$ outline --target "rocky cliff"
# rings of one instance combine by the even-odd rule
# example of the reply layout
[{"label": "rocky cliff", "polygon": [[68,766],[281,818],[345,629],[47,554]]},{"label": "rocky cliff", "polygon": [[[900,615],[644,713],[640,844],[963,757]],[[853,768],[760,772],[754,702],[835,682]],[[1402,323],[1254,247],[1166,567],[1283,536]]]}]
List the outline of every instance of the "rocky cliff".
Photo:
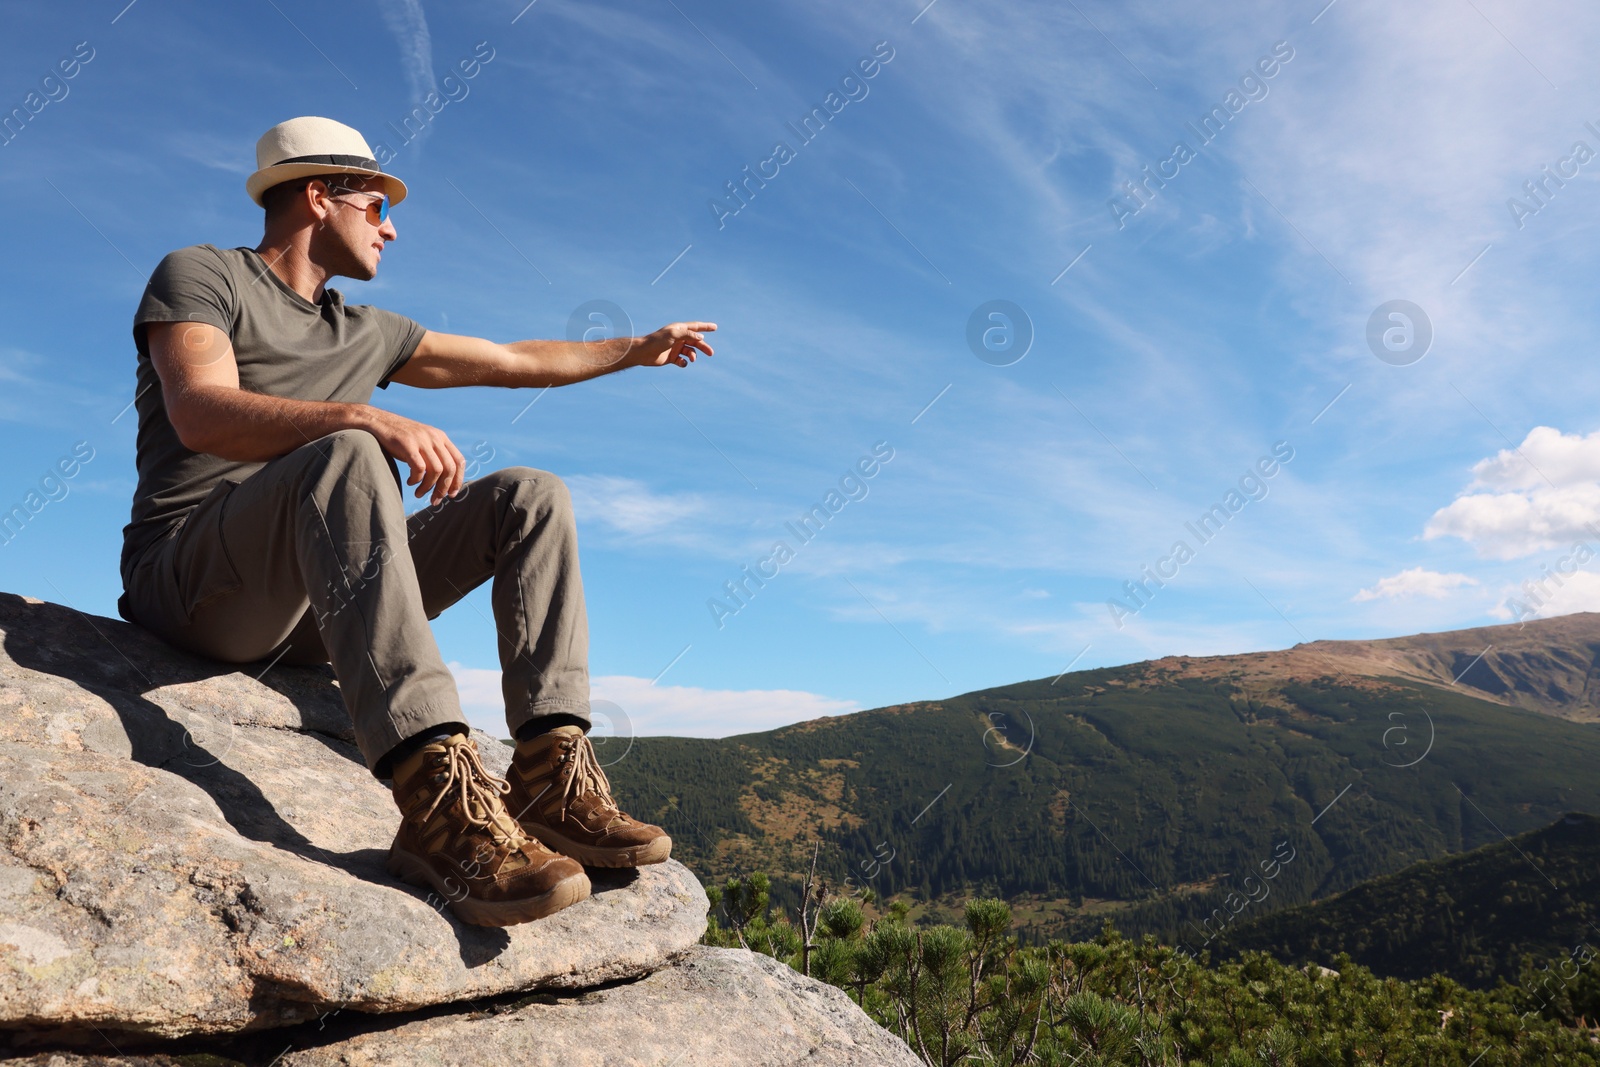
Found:
[{"label": "rocky cliff", "polygon": [[[387,790],[360,761],[330,672],[266,664],[240,669],[185,656],[129,624],[0,593],[0,1048],[30,1063],[168,1063],[200,1052],[243,1063],[875,1064],[917,1064],[903,1044],[877,1027],[842,993],[752,954],[699,947],[708,905],[697,879],[678,862],[631,871],[593,872],[592,898],[544,920],[500,931],[457,923],[437,898],[391,879],[382,863],[399,818]],[[503,771],[509,750],[479,734],[486,764]]]}]

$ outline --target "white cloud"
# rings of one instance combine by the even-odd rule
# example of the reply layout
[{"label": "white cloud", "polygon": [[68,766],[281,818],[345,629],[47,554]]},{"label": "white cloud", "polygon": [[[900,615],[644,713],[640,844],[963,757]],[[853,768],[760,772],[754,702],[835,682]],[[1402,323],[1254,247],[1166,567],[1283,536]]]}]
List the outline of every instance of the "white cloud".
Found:
[{"label": "white cloud", "polygon": [[1357,603],[1380,599],[1408,598],[1417,596],[1441,599],[1457,588],[1478,584],[1476,580],[1459,573],[1443,573],[1427,570],[1418,566],[1381,579],[1372,588],[1360,590],[1352,599]]},{"label": "white cloud", "polygon": [[574,501],[574,507],[579,520],[599,520],[624,535],[640,537],[654,535],[683,521],[697,517],[706,512],[706,501],[698,494],[666,494],[654,492],[642,482],[625,477],[577,475],[565,479]]},{"label": "white cloud", "polygon": [[[717,737],[767,730],[803,721],[861,710],[858,703],[798,690],[724,690],[685,686],[652,685],[650,679],[627,676],[599,676],[590,680],[597,732],[611,732],[619,735]],[[468,722],[496,736],[506,735],[499,670],[466,667],[455,661],[448,665],[455,677]],[[621,709],[620,715],[598,702],[607,701]],[[613,719],[608,725],[602,717]]]},{"label": "white cloud", "polygon": [[496,737],[504,737],[507,733],[502,695],[500,686],[501,672],[497,670],[466,667],[452,660],[448,666],[455,678],[464,714],[470,724]]},{"label": "white cloud", "polygon": [[1520,447],[1505,450],[1474,465],[1474,487],[1495,490],[1558,488],[1593,484],[1600,479],[1600,430],[1588,435],[1566,434],[1552,427],[1538,426],[1530,431]]},{"label": "white cloud", "polygon": [[1482,557],[1514,559],[1600,535],[1600,431],[1584,437],[1541,426],[1532,430],[1519,448],[1505,450],[1473,466],[1474,481],[1470,487],[1490,490],[1467,493],[1433,515],[1424,529],[1423,538],[1457,537],[1471,544]]},{"label": "white cloud", "polygon": [[1542,576],[1544,581],[1530,581],[1522,587],[1508,586],[1502,590],[1503,598],[1489,613],[1495,617],[1515,621],[1556,616],[1589,611],[1600,611],[1600,575],[1587,571],[1580,570],[1563,579],[1559,586],[1549,576]]},{"label": "white cloud", "polygon": [[677,736],[721,737],[770,729],[803,721],[861,710],[858,703],[798,690],[720,690],[695,687],[651,685],[649,679],[626,676],[603,676],[592,679],[591,690],[594,700],[609,700],[625,710],[636,736],[670,735]]}]

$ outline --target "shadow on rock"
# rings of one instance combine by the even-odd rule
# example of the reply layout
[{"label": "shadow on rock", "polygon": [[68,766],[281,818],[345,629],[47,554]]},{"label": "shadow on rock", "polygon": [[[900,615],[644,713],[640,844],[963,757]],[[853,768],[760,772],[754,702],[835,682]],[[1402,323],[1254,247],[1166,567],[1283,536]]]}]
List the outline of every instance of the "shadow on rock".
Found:
[{"label": "shadow on rock", "polygon": [[637,868],[602,868],[585,866],[585,871],[590,879],[592,894],[597,895],[626,888],[637,882],[640,876]]},{"label": "shadow on rock", "polygon": [[491,961],[510,945],[506,931],[460,923],[436,896],[394,880],[385,869],[386,850],[369,848],[336,853],[314,844],[287,820],[249,777],[226,763],[235,726],[225,709],[209,705],[172,713],[146,695],[160,688],[239,674],[249,675],[286,697],[300,713],[296,729],[369,773],[351,738],[353,733],[328,667],[275,664],[235,665],[208,660],[174,648],[137,626],[48,603],[32,603],[14,594],[0,593],[0,616],[6,655],[20,667],[65,679],[103,700],[116,710],[133,760],[180,777],[205,791],[237,834],[370,882],[397,886],[440,910],[456,931],[462,960],[471,968]]}]

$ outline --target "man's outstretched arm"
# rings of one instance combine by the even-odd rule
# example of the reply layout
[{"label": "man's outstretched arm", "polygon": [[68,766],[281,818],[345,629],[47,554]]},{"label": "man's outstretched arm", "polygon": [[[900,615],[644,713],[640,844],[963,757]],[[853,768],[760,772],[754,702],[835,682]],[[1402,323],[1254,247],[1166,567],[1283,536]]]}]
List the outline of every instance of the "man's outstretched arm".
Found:
[{"label": "man's outstretched arm", "polygon": [[703,335],[718,328],[712,322],[683,322],[666,325],[647,336],[583,342],[529,340],[501,344],[481,338],[427,331],[410,359],[390,380],[422,389],[466,386],[541,387],[571,384],[635,366],[690,365],[699,353],[714,354]]},{"label": "man's outstretched arm", "polygon": [[229,336],[212,325],[194,322],[150,323],[146,333],[152,362],[159,377],[168,419],[185,448],[240,462],[259,462],[274,459],[328,434],[347,429],[370,431],[388,453],[406,464],[418,497],[430,492],[435,504],[462,488],[466,461],[442,430],[365,404],[296,400],[242,390]]}]

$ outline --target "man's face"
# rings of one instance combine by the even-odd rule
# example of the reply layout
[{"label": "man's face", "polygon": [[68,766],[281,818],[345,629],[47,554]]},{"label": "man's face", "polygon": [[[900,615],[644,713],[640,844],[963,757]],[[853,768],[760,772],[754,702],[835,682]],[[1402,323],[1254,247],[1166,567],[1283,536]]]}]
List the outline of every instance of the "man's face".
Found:
[{"label": "man's face", "polygon": [[320,182],[311,183],[313,209],[322,212],[321,224],[313,231],[311,254],[334,274],[364,281],[375,277],[384,245],[398,236],[392,218],[379,223],[373,221],[377,213],[374,207],[383,190],[381,180],[351,174],[339,182],[339,186],[326,191]]}]

